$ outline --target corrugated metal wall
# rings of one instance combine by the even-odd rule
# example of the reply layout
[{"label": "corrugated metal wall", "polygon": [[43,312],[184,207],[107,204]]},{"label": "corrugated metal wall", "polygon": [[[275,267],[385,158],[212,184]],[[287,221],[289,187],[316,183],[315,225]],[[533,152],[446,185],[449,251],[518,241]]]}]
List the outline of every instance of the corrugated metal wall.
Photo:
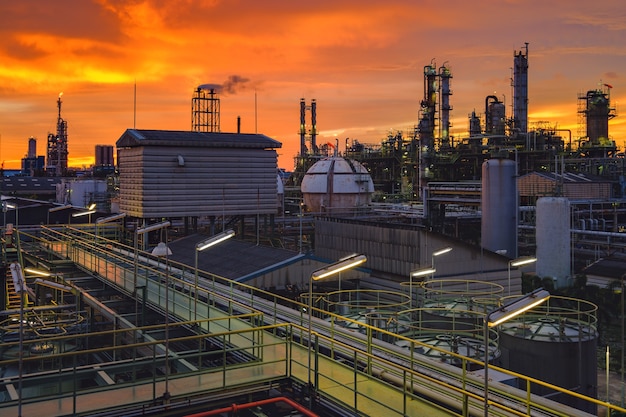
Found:
[{"label": "corrugated metal wall", "polygon": [[120,210],[132,216],[141,218],[221,215],[225,213],[231,216],[254,214],[272,214],[277,212],[277,154],[275,150],[227,148],[148,146],[119,149],[120,191]]},{"label": "corrugated metal wall", "polygon": [[[562,186],[562,196],[573,199],[606,199],[612,197],[611,183],[607,182],[589,181],[591,182],[577,182],[565,181]],[[532,197],[555,196],[557,189],[557,182],[553,179],[542,176],[534,173],[518,178],[518,188],[520,197]]]},{"label": "corrugated metal wall", "polygon": [[[436,272],[433,278],[442,279],[479,280],[493,282],[508,288],[507,270],[509,258],[445,236],[414,227],[403,225],[380,224],[364,221],[326,217],[315,219],[315,252],[317,256],[333,261],[353,253],[360,253],[367,256],[367,262],[364,267],[372,270],[372,276],[388,276],[392,274],[401,279],[408,278],[410,272],[430,266],[433,260],[432,253],[444,247],[451,246],[453,251],[435,259]],[[513,294],[518,294],[521,287],[520,271],[515,269],[511,271]]]}]

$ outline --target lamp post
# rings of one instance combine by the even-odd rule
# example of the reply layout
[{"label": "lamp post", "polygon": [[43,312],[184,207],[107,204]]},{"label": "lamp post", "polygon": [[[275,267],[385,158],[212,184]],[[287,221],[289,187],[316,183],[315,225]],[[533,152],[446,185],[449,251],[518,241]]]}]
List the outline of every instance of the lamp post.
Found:
[{"label": "lamp post", "polygon": [[126,213],[120,213],[118,214],[112,215],[107,217],[101,218],[96,219],[96,237],[98,237],[98,225],[115,221],[126,217]]},{"label": "lamp post", "polygon": [[[152,250],[152,255],[165,258],[165,336],[165,388],[163,396],[164,402],[169,402],[170,395],[168,386],[169,382],[169,308],[169,269],[168,258],[172,253],[166,243],[161,242]],[[166,242],[167,240],[167,228],[166,230]]]},{"label": "lamp post", "polygon": [[2,201],[3,220],[3,228],[6,233],[7,228],[6,221],[6,214],[8,210],[7,203],[4,201]]},{"label": "lamp post", "polygon": [[61,205],[63,206],[58,206],[48,209],[47,218],[47,223],[45,224],[49,225],[50,223],[50,213],[64,210],[69,209],[73,207],[72,205]]},{"label": "lamp post", "polygon": [[194,321],[197,320],[198,287],[198,256],[199,252],[200,252],[218,244],[234,236],[235,232],[231,229],[229,229],[212,237],[200,242],[196,244],[195,249],[195,266],[194,299]]},{"label": "lamp post", "polygon": [[136,296],[136,292],[138,269],[138,236],[147,233],[161,229],[169,227],[171,223],[168,220],[163,222],[157,223],[140,228],[135,230],[134,243],[134,270],[133,291]]},{"label": "lamp post", "polygon": [[[7,209],[14,209],[15,211],[15,227],[18,228],[19,226],[19,212],[18,205],[16,204],[10,204],[5,202],[4,204]],[[6,217],[6,213],[5,211],[5,215]]]},{"label": "lamp post", "polygon": [[621,366],[622,378],[622,400],[621,405],[624,406],[624,353],[625,355],[624,348],[624,333],[624,289],[625,291],[624,284],[624,278],[626,278],[626,273],[620,277],[621,296],[621,300],[622,316],[620,321],[622,324],[622,362]]},{"label": "lamp post", "polygon": [[533,263],[537,261],[537,258],[533,257],[524,257],[520,258],[514,259],[508,262],[508,294],[510,297],[511,293],[511,266],[516,267]]},{"label": "lamp post", "polygon": [[486,314],[484,318],[484,416],[488,417],[489,405],[488,396],[489,392],[488,387],[489,347],[489,328],[497,326],[547,301],[550,296],[549,292],[541,288],[539,288],[528,294],[496,309]]},{"label": "lamp post", "polygon": [[303,209],[304,203],[302,200],[299,204],[299,252],[301,255],[303,248],[302,236],[303,230]]},{"label": "lamp post", "polygon": [[412,289],[413,283],[413,279],[428,275],[433,275],[436,271],[436,269],[432,267],[428,268],[426,268],[414,271],[412,271],[409,275],[410,280],[409,283],[410,301],[409,308],[412,308],[413,302],[413,294]]},{"label": "lamp post", "polygon": [[88,221],[90,224],[91,222],[91,214],[97,213],[96,212],[96,210],[92,210],[89,210],[76,213],[73,213],[71,217],[75,217],[74,218],[83,216],[87,215],[89,216]]},{"label": "lamp post", "polygon": [[[313,305],[312,301],[313,293],[312,289],[313,281],[321,280],[346,270],[351,269],[366,262],[367,260],[366,255],[358,254],[343,259],[325,267],[317,270],[312,273],[309,280],[308,314],[308,341],[309,345],[308,354],[308,388],[311,390],[315,385],[312,384],[311,372],[312,368],[311,363],[313,345],[312,336],[312,309]],[[310,406],[312,403],[312,392],[309,392],[309,398]]]},{"label": "lamp post", "polygon": [[[431,255],[431,266],[434,270],[435,268],[435,258],[439,256],[443,255],[453,250],[453,248],[451,247],[445,247],[434,251]],[[434,276],[434,271],[433,271],[432,275]]]}]

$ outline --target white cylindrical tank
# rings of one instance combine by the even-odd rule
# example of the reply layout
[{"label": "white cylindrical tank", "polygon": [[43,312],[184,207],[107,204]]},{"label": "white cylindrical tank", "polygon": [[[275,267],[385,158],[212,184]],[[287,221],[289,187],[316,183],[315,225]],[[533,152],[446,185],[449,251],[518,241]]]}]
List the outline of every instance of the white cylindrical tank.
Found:
[{"label": "white cylindrical tank", "polygon": [[371,202],[371,196],[374,191],[373,182],[365,167],[356,161],[337,157],[329,157],[316,162],[306,173],[301,184],[301,189],[307,210],[314,212],[335,212],[367,205]]},{"label": "white cylindrical tank", "polygon": [[484,162],[482,166],[482,185],[481,208],[482,212],[481,229],[481,243],[483,248],[496,252],[506,250],[507,255],[512,258],[517,257],[517,214],[518,206],[517,199],[516,162],[506,159],[491,159]]},{"label": "white cylindrical tank", "polygon": [[541,278],[548,277],[555,279],[556,288],[562,288],[567,286],[567,279],[571,274],[571,270],[570,203],[568,199],[563,197],[543,197],[538,199],[536,207],[536,255],[537,259],[536,268],[537,275]]}]

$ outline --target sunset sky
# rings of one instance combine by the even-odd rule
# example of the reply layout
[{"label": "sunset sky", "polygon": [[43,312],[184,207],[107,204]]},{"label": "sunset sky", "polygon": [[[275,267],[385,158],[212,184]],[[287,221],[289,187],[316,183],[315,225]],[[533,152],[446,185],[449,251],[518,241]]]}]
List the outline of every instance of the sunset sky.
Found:
[{"label": "sunset sky", "polygon": [[611,98],[619,116],[610,122],[610,134],[623,151],[626,141],[626,108],[620,105],[626,101],[626,6],[623,0],[584,1],[576,0],[385,0],[327,0],[305,1],[277,0],[0,0],[0,158],[6,169],[19,168],[30,136],[37,138],[37,155],[45,155],[47,133],[56,131],[57,99],[62,91],[62,117],[68,122],[70,167],[92,164],[95,144],[114,144],[127,128],[133,128],[133,98],[136,83],[136,128],[141,129],[191,130],[191,97],[198,84],[233,84],[221,94],[221,131],[234,132],[240,115],[242,133],[262,133],[283,143],[278,165],[290,170],[299,147],[299,98],[316,99],[319,143],[339,140],[341,152],[346,138],[377,144],[392,130],[409,131],[417,123],[420,100],[423,96],[423,67],[433,62],[438,67],[446,63],[452,71],[452,135],[464,137],[468,128],[467,115],[474,110],[482,115],[486,96],[494,94],[504,100],[510,115],[513,54],[529,43],[529,123],[547,121],[553,126],[578,132],[577,96],[604,83],[612,85]]}]

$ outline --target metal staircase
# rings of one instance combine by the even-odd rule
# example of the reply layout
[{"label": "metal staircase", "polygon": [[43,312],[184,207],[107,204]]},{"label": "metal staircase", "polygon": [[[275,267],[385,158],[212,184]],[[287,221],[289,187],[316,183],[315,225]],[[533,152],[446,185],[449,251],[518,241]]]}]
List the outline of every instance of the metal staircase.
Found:
[{"label": "metal staircase", "polygon": [[[16,293],[10,267],[12,263],[16,262],[20,263],[21,259],[19,249],[19,239],[17,239],[17,230],[10,229],[5,232],[2,242],[3,261],[5,273],[4,287],[5,295],[5,304],[2,309],[9,310],[20,310],[20,294]],[[31,304],[27,295],[25,295],[23,308]]]}]

